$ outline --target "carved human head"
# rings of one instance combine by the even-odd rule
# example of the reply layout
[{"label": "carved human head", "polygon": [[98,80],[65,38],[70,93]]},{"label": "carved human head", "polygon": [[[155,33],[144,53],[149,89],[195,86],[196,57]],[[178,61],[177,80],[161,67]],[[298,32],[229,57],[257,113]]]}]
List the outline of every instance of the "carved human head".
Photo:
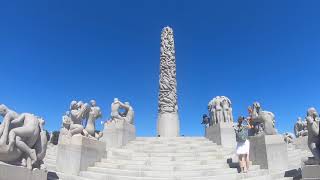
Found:
[{"label": "carved human head", "polygon": [[70,104],[70,109],[73,110],[78,108],[78,105],[77,101],[72,101]]},{"label": "carved human head", "polygon": [[313,107],[312,107],[308,109],[307,112],[307,116],[316,117],[318,117],[318,114],[315,108]]},{"label": "carved human head", "polygon": [[96,101],[95,100],[91,100],[90,102],[91,106],[96,106]]},{"label": "carved human head", "polygon": [[124,104],[130,106],[130,103],[129,102],[125,102]]},{"label": "carved human head", "polygon": [[297,122],[302,122],[302,118],[300,117],[298,117]]},{"label": "carved human head", "polygon": [[114,98],[114,102],[119,102],[119,99],[118,98]]},{"label": "carved human head", "polygon": [[0,114],[1,116],[5,116],[7,113],[8,109],[4,104],[0,104]]},{"label": "carved human head", "polygon": [[78,108],[80,108],[85,104],[81,101],[79,101],[77,104]]}]

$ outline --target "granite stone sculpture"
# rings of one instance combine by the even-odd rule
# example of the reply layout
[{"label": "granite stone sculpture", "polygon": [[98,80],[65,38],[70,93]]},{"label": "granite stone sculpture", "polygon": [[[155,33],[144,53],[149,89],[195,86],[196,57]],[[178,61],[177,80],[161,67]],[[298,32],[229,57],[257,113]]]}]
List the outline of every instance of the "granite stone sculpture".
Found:
[{"label": "granite stone sculpture", "polygon": [[99,139],[102,135],[102,133],[96,133],[96,128],[95,124],[96,120],[100,118],[102,115],[100,108],[96,105],[96,101],[95,100],[91,100],[89,105],[88,103],[84,103],[81,101],[72,101],[70,104],[70,110],[66,112],[64,116],[62,118],[62,127],[60,131],[60,135],[63,135],[71,137],[75,135],[83,135],[90,138]]},{"label": "granite stone sculpture", "polygon": [[174,137],[179,136],[180,130],[179,117],[178,113],[177,92],[176,69],[175,48],[174,43],[173,30],[169,27],[165,27],[162,31],[161,37],[160,60],[160,77],[159,84],[158,107],[158,121],[157,128],[159,137],[160,136],[170,137]]},{"label": "granite stone sculpture", "polygon": [[229,98],[228,98],[224,96],[217,96],[210,101],[208,105],[208,108],[211,121],[210,125],[214,124],[223,123],[228,123],[233,122],[232,108],[232,104]]},{"label": "granite stone sculpture", "polygon": [[252,125],[254,128],[254,135],[261,135],[263,134],[268,135],[273,135],[277,134],[277,130],[275,128],[275,117],[273,113],[268,111],[263,111],[261,107],[259,102],[254,102],[252,106],[252,110],[251,121],[253,123]]},{"label": "granite stone sculpture", "polygon": [[111,105],[111,120],[107,122],[107,124],[112,123],[116,123],[125,121],[126,122],[130,124],[134,124],[134,112],[133,108],[130,104],[129,102],[122,103],[118,98],[114,98],[114,100],[112,104]]},{"label": "granite stone sculpture", "polygon": [[38,168],[45,169],[43,162],[46,153],[47,145],[47,138],[46,131],[44,128],[45,121],[40,117],[33,115],[35,114],[26,113],[18,114],[1,103],[0,108],[0,114],[3,118],[3,122],[0,126],[0,137],[1,141],[0,148],[0,161],[6,162],[12,164],[23,166],[29,169]]},{"label": "granite stone sculpture", "polygon": [[308,133],[308,146],[313,155],[315,160],[319,162],[320,162],[320,144],[319,127],[319,123],[320,121],[319,116],[315,108],[312,107],[307,110],[307,117],[306,117]]},{"label": "granite stone sculpture", "polygon": [[283,134],[284,140],[287,144],[292,143],[293,143],[294,138],[294,134],[290,133],[291,132],[287,132]]},{"label": "granite stone sculpture", "polygon": [[302,121],[302,118],[300,117],[298,117],[296,124],[294,126],[294,132],[296,137],[308,136],[307,123],[306,121]]}]

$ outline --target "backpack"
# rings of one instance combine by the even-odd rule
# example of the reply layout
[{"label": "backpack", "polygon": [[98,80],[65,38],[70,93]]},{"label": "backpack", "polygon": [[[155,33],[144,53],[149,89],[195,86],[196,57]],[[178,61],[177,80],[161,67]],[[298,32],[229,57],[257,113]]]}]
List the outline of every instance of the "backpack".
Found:
[{"label": "backpack", "polygon": [[247,140],[248,136],[248,130],[245,128],[238,128],[240,129],[236,130],[236,141],[239,142],[245,142]]}]

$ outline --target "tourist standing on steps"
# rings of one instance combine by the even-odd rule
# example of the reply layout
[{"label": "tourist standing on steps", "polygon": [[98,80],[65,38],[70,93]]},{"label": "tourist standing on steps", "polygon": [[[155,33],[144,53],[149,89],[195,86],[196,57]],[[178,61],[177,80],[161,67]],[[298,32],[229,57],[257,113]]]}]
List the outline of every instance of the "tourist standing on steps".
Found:
[{"label": "tourist standing on steps", "polygon": [[[249,167],[249,154],[250,144],[248,138],[248,124],[247,120],[243,117],[239,117],[238,120],[238,124],[235,128],[237,145],[236,154],[238,155],[239,159],[240,170],[242,173],[246,173],[248,171]],[[247,125],[243,124],[245,120],[246,123],[247,121]]]}]

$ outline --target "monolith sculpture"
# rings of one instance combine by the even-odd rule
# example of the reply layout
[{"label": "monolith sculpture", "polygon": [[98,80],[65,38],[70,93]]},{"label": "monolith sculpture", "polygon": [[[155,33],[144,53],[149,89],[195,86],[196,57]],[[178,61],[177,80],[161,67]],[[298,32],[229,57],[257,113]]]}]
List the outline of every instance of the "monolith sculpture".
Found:
[{"label": "monolith sculpture", "polygon": [[163,137],[175,137],[179,136],[179,121],[177,99],[177,92],[176,69],[176,65],[175,52],[173,32],[172,28],[168,27],[164,27],[162,31],[161,37],[160,60],[160,75],[159,86],[158,109],[158,121],[157,126],[158,136]]}]

